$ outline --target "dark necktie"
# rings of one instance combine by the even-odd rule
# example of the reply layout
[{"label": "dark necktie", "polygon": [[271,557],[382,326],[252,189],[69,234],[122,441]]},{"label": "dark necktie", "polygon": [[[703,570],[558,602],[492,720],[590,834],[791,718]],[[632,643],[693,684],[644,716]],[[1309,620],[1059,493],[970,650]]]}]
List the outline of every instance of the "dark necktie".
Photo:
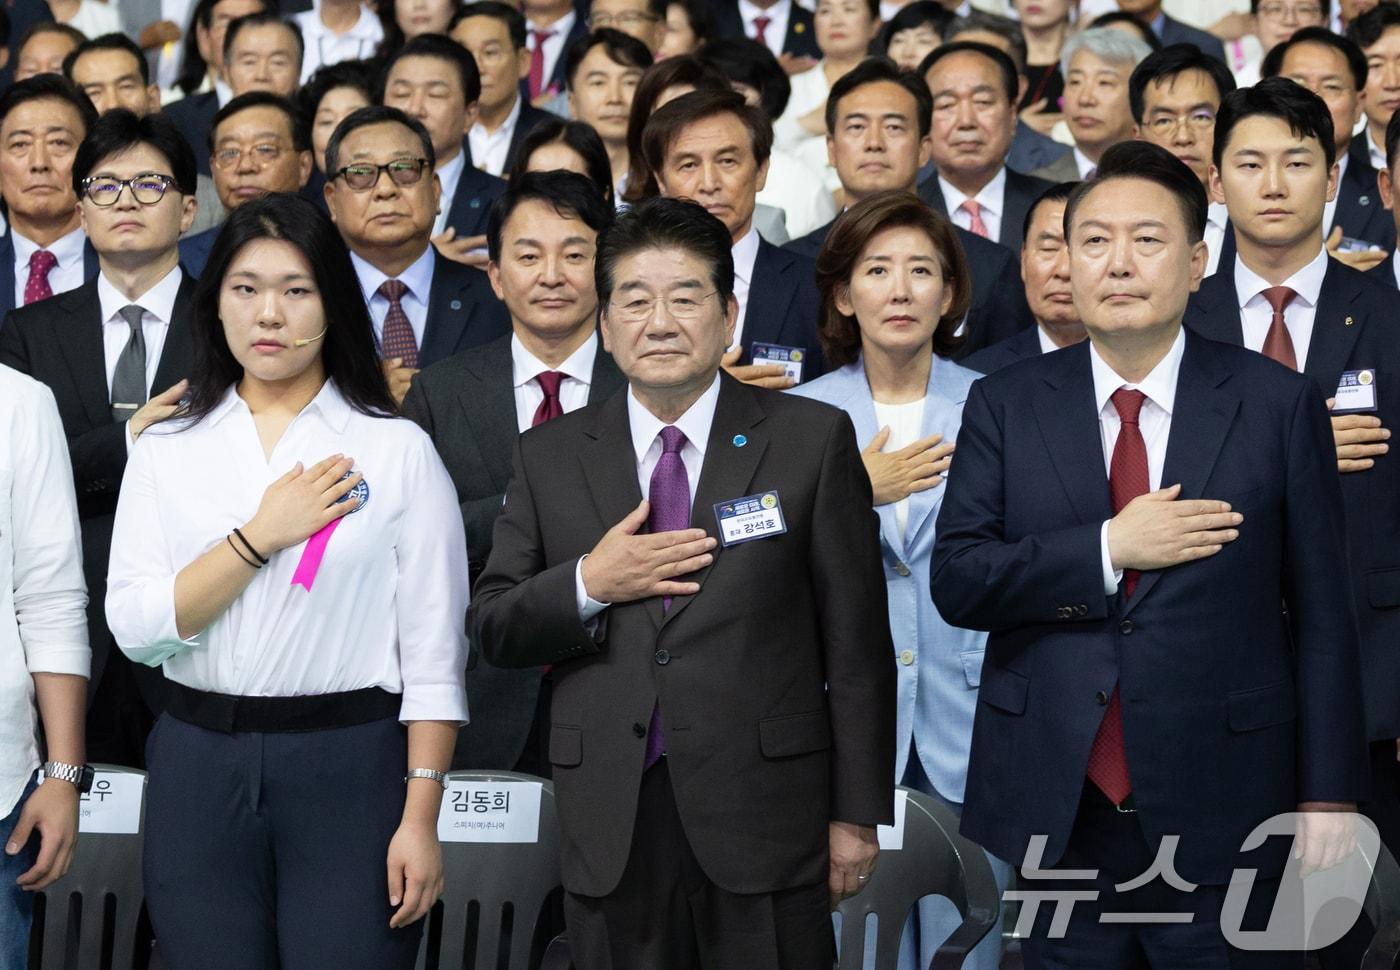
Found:
[{"label": "dark necktie", "polygon": [[532,421],[532,427],[538,426],[554,418],[561,417],[564,413],[559,395],[560,387],[564,374],[556,371],[547,371],[539,374],[534,378],[543,392],[544,397],[534,414]]},{"label": "dark necktie", "polygon": [[[681,429],[668,425],[660,431],[663,449],[662,454],[651,476],[648,497],[650,507],[648,521],[649,530],[652,534],[687,529],[689,525],[691,500],[686,468],[680,452],[687,439]],[[665,745],[658,700],[653,710],[648,731],[644,770],[655,764],[664,750]],[[663,610],[669,610],[672,597],[663,597]]]},{"label": "dark necktie", "polygon": [[414,368],[418,367],[418,351],[416,339],[410,323],[402,306],[401,298],[407,291],[407,285],[398,280],[390,279],[381,284],[377,292],[387,300],[389,305],[383,326],[381,349],[384,359],[401,359],[403,367]]},{"label": "dark necktie", "polygon": [[1293,370],[1298,370],[1295,351],[1291,336],[1285,324],[1285,309],[1297,295],[1292,288],[1277,285],[1264,290],[1262,294],[1273,310],[1270,326],[1261,349],[1263,355]]},{"label": "dark necktie", "polygon": [[554,36],[555,31],[547,30],[536,30],[532,32],[535,42],[532,52],[527,84],[529,96],[532,101],[545,92],[544,64],[545,60],[543,46],[546,41]]},{"label": "dark necktie", "polygon": [[[1120,417],[1121,425],[1110,463],[1110,487],[1115,515],[1136,497],[1150,491],[1150,482],[1146,450],[1139,424],[1139,414],[1146,397],[1141,391],[1119,388],[1112,396],[1112,402]],[[1087,776],[1116,805],[1122,803],[1132,791],[1124,743],[1120,691],[1116,685],[1091,749]],[[1124,600],[1131,598],[1139,580],[1138,570],[1125,569],[1123,577]]]},{"label": "dark necktie", "polygon": [[760,16],[755,18],[753,22],[755,30],[754,40],[762,44],[767,44],[765,33],[766,29],[772,23],[771,18],[764,16]]},{"label": "dark necktie", "polygon": [[50,251],[39,249],[32,255],[29,264],[29,272],[24,292],[24,306],[51,297],[53,293],[48,276],[57,264],[57,259]]},{"label": "dark necktie", "polygon": [[147,400],[146,368],[147,364],[147,354],[142,323],[144,309],[136,305],[128,305],[118,312],[130,327],[130,335],[116,362],[111,388],[111,410],[113,421],[120,422],[128,420]]}]

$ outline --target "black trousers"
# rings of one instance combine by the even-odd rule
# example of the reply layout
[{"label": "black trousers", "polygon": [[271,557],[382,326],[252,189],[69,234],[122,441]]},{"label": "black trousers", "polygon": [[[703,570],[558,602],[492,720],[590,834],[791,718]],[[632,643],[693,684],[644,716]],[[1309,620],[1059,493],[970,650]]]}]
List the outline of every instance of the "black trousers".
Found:
[{"label": "black trousers", "polygon": [[391,931],[386,862],[388,843],[399,825],[405,800],[406,729],[394,718],[351,727],[297,733],[215,732],[191,725],[165,714],[150,735],[144,868],[148,907],[165,967],[175,970],[412,970],[424,922]]},{"label": "black trousers", "polygon": [[700,868],[682,827],[664,758],[644,774],[629,859],[619,887],[607,897],[589,897],[566,893],[564,907],[572,959],[579,970],[831,970],[835,954],[828,893],[825,883],[767,894],[743,895],[726,892],[709,881]]},{"label": "black trousers", "polygon": [[[1283,970],[1303,967],[1301,953],[1247,952],[1229,946],[1220,927],[1227,886],[1199,886],[1191,893],[1172,887],[1159,876],[1141,887],[1120,892],[1114,888],[1144,874],[1156,859],[1158,847],[1147,842],[1136,813],[1119,812],[1095,786],[1087,783],[1066,852],[1056,869],[1098,869],[1095,880],[1027,878],[1022,871],[1021,890],[1098,891],[1098,899],[1075,902],[1062,938],[1052,938],[1050,927],[1055,911],[1054,903],[1040,903],[1032,934],[1021,943],[1025,970]],[[1241,929],[1260,930],[1267,926],[1279,880],[1255,880]],[[1117,921],[1163,913],[1190,914],[1190,922]]]}]

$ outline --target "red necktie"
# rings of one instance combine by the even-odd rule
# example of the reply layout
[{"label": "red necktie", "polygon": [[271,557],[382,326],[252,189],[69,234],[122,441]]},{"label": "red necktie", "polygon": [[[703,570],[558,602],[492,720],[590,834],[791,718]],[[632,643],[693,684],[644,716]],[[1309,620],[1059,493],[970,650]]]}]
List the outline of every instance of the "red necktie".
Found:
[{"label": "red necktie", "polygon": [[1297,295],[1290,287],[1276,286],[1263,290],[1263,296],[1272,308],[1272,319],[1261,350],[1263,355],[1293,370],[1298,370],[1293,342],[1285,324],[1284,310]]},{"label": "red necktie", "polygon": [[400,358],[404,367],[414,368],[418,367],[418,350],[415,335],[401,303],[401,298],[407,291],[407,286],[400,281],[391,279],[382,283],[377,292],[390,303],[384,322],[381,343],[381,351],[384,359]]},{"label": "red necktie", "polygon": [[968,230],[974,234],[985,239],[990,239],[990,231],[981,218],[982,207],[980,203],[970,199],[965,201],[959,206],[959,210],[966,213],[970,220]]},{"label": "red necktie", "polygon": [[547,371],[539,374],[535,379],[543,392],[544,397],[534,414],[532,421],[532,427],[536,427],[554,418],[561,417],[564,413],[559,395],[560,387],[564,374],[556,371]]},{"label": "red necktie", "polygon": [[49,273],[57,266],[57,258],[49,251],[41,249],[32,254],[29,264],[29,273],[24,292],[24,306],[51,297],[53,293],[48,279]]},{"label": "red necktie", "polygon": [[[1146,450],[1139,424],[1139,414],[1146,397],[1141,391],[1119,388],[1112,396],[1112,402],[1120,417],[1121,425],[1110,463],[1110,488],[1115,515],[1134,499],[1150,490],[1150,482]],[[1091,748],[1087,773],[1090,780],[1116,805],[1121,804],[1132,791],[1124,744],[1120,692],[1117,684]],[[1139,580],[1138,570],[1125,569],[1123,577],[1124,600],[1131,598]]]},{"label": "red necktie", "polygon": [[755,18],[753,22],[755,30],[754,39],[759,43],[767,45],[765,34],[766,28],[772,23],[771,18],[764,16],[760,16]]},{"label": "red necktie", "polygon": [[550,30],[533,30],[532,34],[535,42],[532,50],[528,81],[529,96],[532,101],[545,92],[544,63],[544,52],[543,48],[545,41],[553,37],[555,32]]}]

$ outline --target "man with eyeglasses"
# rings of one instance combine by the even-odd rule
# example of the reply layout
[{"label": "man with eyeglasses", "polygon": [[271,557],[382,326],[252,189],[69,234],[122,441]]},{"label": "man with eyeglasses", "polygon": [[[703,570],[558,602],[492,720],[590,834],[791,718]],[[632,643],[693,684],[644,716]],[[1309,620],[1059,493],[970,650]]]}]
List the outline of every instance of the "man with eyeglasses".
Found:
[{"label": "man with eyeglasses", "polygon": [[356,110],[339,124],[327,144],[325,197],[330,215],[348,247],[369,309],[386,379],[396,400],[402,402],[412,379],[420,368],[510,332],[509,313],[492,292],[485,273],[437,255],[432,244],[433,226],[443,192],[436,172],[433,139],[424,125],[394,107],[374,106]]},{"label": "man with eyeglasses", "polygon": [[87,620],[92,653],[86,754],[94,761],[143,768],[146,737],[165,702],[165,681],[159,669],[132,664],[115,646],[104,617],[105,586],[114,514],[127,457],[137,437],[154,423],[172,415],[184,391],[191,360],[191,326],[194,279],[180,269],[177,242],[195,216],[196,167],[193,152],[173,121],[157,113],[142,117],[119,107],[100,116],[78,149],[72,166],[71,185],[79,194],[78,215],[100,263],[100,273],[76,289],[10,312],[0,330],[0,362],[48,384],[57,402],[69,448],[77,496],[88,597]]},{"label": "man with eyeglasses", "polygon": [[[1225,64],[1192,45],[1176,43],[1150,55],[1139,64],[1129,79],[1129,100],[1135,124],[1135,137],[1167,149],[1193,171],[1209,195],[1209,175],[1214,137],[1215,115],[1224,96],[1236,89],[1235,81]],[[1225,204],[1211,201],[1203,237],[1208,253],[1206,276],[1213,274],[1220,265],[1232,266],[1235,244]]]},{"label": "man with eyeglasses", "polygon": [[[237,96],[218,112],[211,132],[210,145],[214,182],[225,216],[244,203],[272,192],[298,192],[307,184],[313,165],[309,144],[302,140],[310,134],[297,120],[296,109],[284,97],[264,91],[255,91]],[[181,261],[186,269],[196,277],[201,274],[220,227],[215,227],[182,239],[179,244]]]},{"label": "man with eyeglasses", "polygon": [[666,22],[667,0],[592,0],[588,21],[589,29],[611,28],[626,33],[642,42],[654,56],[659,49],[666,32]]},{"label": "man with eyeglasses", "polygon": [[1244,37],[1242,49],[1249,60],[1234,71],[1238,87],[1253,85],[1260,79],[1261,59],[1276,46],[1289,40],[1294,32],[1305,27],[1328,27],[1331,17],[1330,0],[1251,0],[1251,13],[1254,18],[1254,36],[1258,42],[1257,47],[1250,43],[1251,37]]}]

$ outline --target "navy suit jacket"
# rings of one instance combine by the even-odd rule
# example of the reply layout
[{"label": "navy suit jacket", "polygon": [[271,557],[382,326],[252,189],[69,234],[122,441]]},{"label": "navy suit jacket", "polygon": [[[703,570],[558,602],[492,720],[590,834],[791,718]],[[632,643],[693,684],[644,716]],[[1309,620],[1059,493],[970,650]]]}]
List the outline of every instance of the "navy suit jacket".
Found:
[{"label": "navy suit jacket", "polygon": [[[997,243],[1019,254],[1023,238],[1024,220],[1033,203],[1054,184],[1047,180],[1024,174],[1007,167],[1000,230],[1000,238]],[[936,171],[919,185],[918,194],[923,201],[944,215],[949,215]]]},{"label": "navy suit jacket", "polygon": [[[3,325],[4,315],[15,308],[15,275],[14,250],[12,233],[8,228],[0,238],[0,326]],[[98,257],[90,242],[84,241],[84,281],[90,281],[96,277],[99,271]]]},{"label": "navy suit jacket", "polygon": [[1072,148],[1042,134],[1018,119],[1012,142],[1006,161],[1008,168],[1021,173],[1027,173],[1050,166],[1060,159],[1072,154]]},{"label": "navy suit jacket", "polygon": [[1163,27],[1160,36],[1163,46],[1178,44],[1188,44],[1194,46],[1204,54],[1214,57],[1222,63],[1228,64],[1222,41],[1211,34],[1178,21],[1163,14]]},{"label": "navy suit jacket", "polygon": [[983,374],[992,374],[1011,364],[1027,358],[1039,356],[1043,353],[1040,343],[1038,326],[1022,330],[1008,338],[965,357],[961,362],[963,366]]},{"label": "navy suit jacket", "polygon": [[178,244],[180,263],[187,273],[196,278],[202,275],[214,243],[222,226],[218,225],[201,232],[182,237]]},{"label": "navy suit jacket", "polygon": [[469,150],[464,146],[464,150],[467,154],[466,162],[451,200],[443,199],[443,204],[449,206],[447,225],[455,229],[457,238],[486,234],[487,218],[491,205],[506,189],[506,182],[473,166]]},{"label": "navy suit jacket", "polygon": [[[816,41],[815,21],[813,13],[794,2],[790,7],[788,24],[782,47],[783,52],[820,59],[822,55]],[[738,9],[737,0],[718,0],[714,5],[717,36],[738,39],[748,38]]]},{"label": "navy suit jacket", "polygon": [[751,347],[754,341],[804,348],[808,357],[803,369],[803,381],[814,379],[827,371],[817,334],[820,308],[815,283],[815,263],[813,258],[786,248],[779,248],[760,238],[760,244],[754,267],[740,340],[743,347],[742,364],[751,363]]},{"label": "navy suit jacket", "polygon": [[419,367],[423,368],[467,349],[481,345],[510,332],[509,314],[504,305],[494,294],[484,272],[435,255],[435,260],[425,329],[419,350]]},{"label": "navy suit jacket", "polygon": [[[1370,740],[1400,737],[1400,541],[1400,454],[1392,453],[1377,457],[1371,469],[1341,475],[1342,498],[1346,512],[1347,548],[1355,611],[1359,624],[1367,733]],[[1394,275],[1387,286],[1335,260],[1330,260],[1320,295],[1304,370],[1326,399],[1334,395],[1343,371],[1369,369],[1376,373],[1378,414],[1385,428],[1400,427],[1400,320],[1395,319]],[[1233,272],[1211,275],[1191,299],[1185,320],[1188,327],[1214,340],[1240,345],[1244,342]],[[1379,265],[1391,274],[1390,260]]]},{"label": "navy suit jacket", "polygon": [[1176,871],[1190,882],[1221,886],[1240,862],[1269,878],[1281,872],[1289,844],[1276,838],[1243,858],[1238,850],[1256,825],[1305,801],[1361,801],[1366,795],[1368,771],[1361,712],[1357,635],[1347,586],[1341,491],[1324,400],[1313,382],[1249,351],[1207,340],[1187,331],[1161,481],[1182,484],[1181,498],[1225,500],[1245,516],[1237,539],[1213,556],[1167,569],[1143,571],[1132,599],[1104,593],[1099,531],[1113,514],[1087,342],[1014,365],[974,383],[964,411],[954,475],[949,476],[938,524],[931,589],[936,606],[954,626],[990,630],[974,729],[961,831],[993,854],[1019,864],[1036,834],[1049,836],[1043,858],[1046,868],[1061,861],[1081,802],[1090,750],[1113,690],[1120,690],[1126,753],[1141,826],[1150,845],[1177,834]]},{"label": "navy suit jacket", "polygon": [[1377,282],[1393,290],[1397,288],[1396,265],[1396,254],[1392,251],[1391,255],[1378,264],[1365,271],[1366,274]]},{"label": "navy suit jacket", "polygon": [[211,175],[210,152],[208,141],[214,118],[219,110],[217,95],[213,91],[188,96],[165,106],[160,110],[176,124],[194,151],[198,173],[206,175]]},{"label": "navy suit jacket", "polygon": [[[586,22],[588,11],[588,3],[582,5],[575,3],[575,8],[577,12],[572,29],[566,38],[546,86],[549,92],[557,94],[566,91],[566,62],[568,49],[580,38],[586,36],[589,32]],[[528,79],[521,79],[519,87],[520,95],[527,105],[530,100]]]},{"label": "navy suit jacket", "polygon": [[526,97],[521,99],[521,112],[514,129],[508,149],[503,171],[509,174],[513,168],[522,140],[532,129],[542,122],[558,118],[554,113],[532,106]]},{"label": "navy suit jacket", "polygon": [[1329,235],[1336,225],[1342,226],[1344,236],[1363,240],[1393,252],[1396,246],[1396,230],[1392,213],[1383,206],[1377,186],[1377,174],[1370,162],[1364,138],[1354,137],[1349,148],[1347,166],[1337,190],[1337,200],[1332,225],[1324,229]]},{"label": "navy suit jacket", "polygon": [[[1035,325],[1027,305],[1015,255],[1010,250],[954,226],[965,253],[972,276],[972,295],[964,332],[967,339],[953,358],[960,361],[976,351],[1007,338],[1021,330]],[[784,248],[816,259],[835,221],[789,243]]]}]

